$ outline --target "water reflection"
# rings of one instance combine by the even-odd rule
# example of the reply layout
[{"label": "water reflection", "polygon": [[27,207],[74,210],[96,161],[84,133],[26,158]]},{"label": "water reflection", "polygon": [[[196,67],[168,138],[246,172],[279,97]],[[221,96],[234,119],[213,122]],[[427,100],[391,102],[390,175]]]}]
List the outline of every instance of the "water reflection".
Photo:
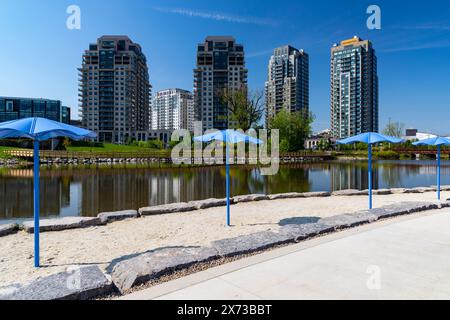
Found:
[{"label": "water reflection", "polygon": [[[58,216],[72,216],[76,215],[93,216],[100,212],[130,209],[136,209],[143,206],[202,199],[214,197],[223,198],[225,194],[225,167],[184,168],[155,168],[138,166],[122,167],[41,167],[41,211],[43,217]],[[231,189],[233,195],[253,193],[268,193],[319,191],[331,191],[343,189],[367,189],[367,163],[363,161],[351,162],[332,162],[310,163],[282,166],[276,176],[262,176],[259,169],[254,167],[232,167],[231,172]],[[32,217],[32,172],[31,168],[1,168],[0,173],[0,217],[2,221]],[[434,161],[379,161],[374,164],[374,188],[429,186],[435,183],[436,170]],[[450,184],[450,162],[443,162],[442,173],[443,184]]]}]

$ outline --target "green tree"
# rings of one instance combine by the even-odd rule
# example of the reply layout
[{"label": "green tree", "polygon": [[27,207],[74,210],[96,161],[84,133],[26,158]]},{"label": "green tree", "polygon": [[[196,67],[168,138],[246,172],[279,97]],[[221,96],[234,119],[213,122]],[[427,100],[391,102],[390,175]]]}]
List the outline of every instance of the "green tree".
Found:
[{"label": "green tree", "polygon": [[156,149],[160,149],[160,150],[164,149],[164,142],[159,139],[153,139],[146,141],[146,146],[147,148]]},{"label": "green tree", "polygon": [[404,129],[404,124],[399,122],[391,122],[389,119],[389,122],[384,129],[383,132],[386,135],[397,137],[401,137],[403,135]]},{"label": "green tree", "polygon": [[280,137],[280,152],[292,152],[304,149],[304,142],[311,133],[311,125],[314,120],[314,117],[312,113],[300,112],[294,112],[290,113],[285,109],[280,110],[273,118],[269,120],[269,129],[278,129]]},{"label": "green tree", "polygon": [[244,86],[241,89],[235,90],[224,89],[221,93],[221,99],[223,103],[228,105],[228,109],[231,115],[231,120],[236,122],[235,129],[241,129],[245,131],[257,125],[261,119],[264,111],[263,98],[262,92],[256,91],[252,93],[248,91]]}]

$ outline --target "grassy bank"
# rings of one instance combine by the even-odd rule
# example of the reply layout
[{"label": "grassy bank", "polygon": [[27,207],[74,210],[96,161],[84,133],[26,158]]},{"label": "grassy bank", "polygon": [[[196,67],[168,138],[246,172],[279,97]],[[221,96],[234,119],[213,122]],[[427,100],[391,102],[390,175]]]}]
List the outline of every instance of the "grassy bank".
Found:
[{"label": "grassy bank", "polygon": [[97,152],[101,153],[110,152],[131,152],[154,151],[160,151],[159,149],[149,148],[131,145],[118,145],[116,144],[104,143],[103,146],[67,146],[66,149],[67,151],[76,152]]},{"label": "grassy bank", "polygon": [[[416,159],[414,155],[399,153],[395,151],[391,150],[381,150],[383,151],[373,150],[373,159],[380,160],[403,160]],[[361,159],[368,159],[368,152],[361,150],[356,150],[354,151],[342,151],[335,153],[338,159],[348,158]],[[437,156],[430,154],[429,155],[421,154],[420,159],[424,160],[431,159],[435,159]],[[442,159],[448,160],[450,155],[443,154]]]}]

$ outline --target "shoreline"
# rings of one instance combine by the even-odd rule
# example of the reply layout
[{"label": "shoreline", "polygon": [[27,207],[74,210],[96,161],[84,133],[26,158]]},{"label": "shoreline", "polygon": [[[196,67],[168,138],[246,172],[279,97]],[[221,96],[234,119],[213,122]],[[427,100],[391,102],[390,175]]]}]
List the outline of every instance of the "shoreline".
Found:
[{"label": "shoreline", "polygon": [[[198,248],[229,241],[241,237],[246,237],[252,241],[268,241],[261,238],[254,238],[256,234],[277,236],[284,229],[291,224],[309,226],[317,225],[321,221],[334,221],[339,216],[348,217],[359,212],[367,212],[367,195],[337,195],[332,197],[310,198],[289,198],[238,203],[231,207],[232,228],[225,228],[225,207],[215,207],[190,211],[153,215],[113,222],[105,225],[51,232],[44,232],[41,236],[41,257],[44,267],[37,270],[32,267],[32,234],[21,232],[5,236],[0,238],[0,251],[2,255],[0,259],[0,289],[16,284],[24,285],[41,280],[66,271],[68,266],[94,266],[109,276],[121,261],[146,254],[155,254],[161,250],[171,252],[169,248]],[[434,192],[418,193],[400,193],[384,195],[374,195],[375,208],[405,203],[405,201],[425,201],[437,209]],[[194,254],[207,254],[195,251],[197,253],[188,253],[183,259]],[[443,199],[450,196],[449,192],[443,191]]]}]

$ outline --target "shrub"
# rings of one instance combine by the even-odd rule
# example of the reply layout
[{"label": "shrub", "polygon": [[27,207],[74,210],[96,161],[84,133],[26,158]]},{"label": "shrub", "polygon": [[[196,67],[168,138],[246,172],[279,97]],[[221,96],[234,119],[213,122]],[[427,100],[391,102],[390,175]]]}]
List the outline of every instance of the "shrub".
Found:
[{"label": "shrub", "polygon": [[389,150],[386,150],[384,151],[375,152],[374,155],[374,156],[379,159],[399,159],[400,157],[401,156],[397,153],[393,151]]}]

